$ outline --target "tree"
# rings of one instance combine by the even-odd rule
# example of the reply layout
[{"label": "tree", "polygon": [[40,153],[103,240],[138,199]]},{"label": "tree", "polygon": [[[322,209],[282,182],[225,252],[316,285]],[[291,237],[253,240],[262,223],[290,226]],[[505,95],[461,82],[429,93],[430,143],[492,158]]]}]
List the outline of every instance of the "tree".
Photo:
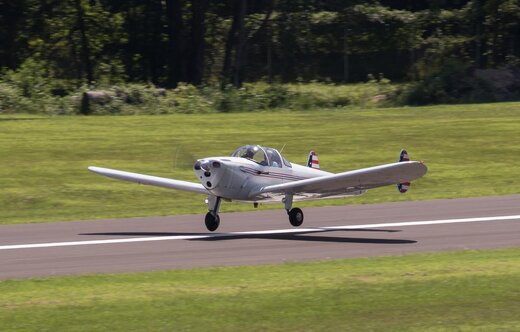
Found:
[{"label": "tree", "polygon": [[265,2],[264,6],[259,6],[259,10],[265,10],[263,18],[256,25],[254,24],[256,16],[251,14],[250,26],[254,25],[247,30],[246,23],[249,4],[247,0],[235,0],[233,3],[233,11],[232,22],[228,32],[225,47],[225,52],[221,76],[221,88],[225,87],[229,83],[236,87],[240,87],[244,78],[244,70],[246,54],[246,46],[258,33],[266,29],[274,8],[274,2],[271,0]]},{"label": "tree", "polygon": [[184,27],[182,17],[182,7],[181,0],[166,0],[166,1],[168,32],[168,74],[167,85],[174,88],[178,82],[184,81],[185,76],[183,70],[184,66],[183,59],[184,50],[183,37]]},{"label": "tree", "polygon": [[74,0],[77,18],[77,26],[79,30],[81,42],[81,57],[84,68],[86,74],[87,82],[90,86],[94,81],[93,67],[91,59],[91,53],[88,39],[87,34],[85,18],[85,14],[81,0]]},{"label": "tree", "polygon": [[190,45],[187,66],[187,82],[197,85],[201,85],[204,74],[204,70],[205,64],[204,60],[205,42],[205,29],[206,23],[205,18],[208,7],[208,0],[193,0],[191,8],[191,22]]}]

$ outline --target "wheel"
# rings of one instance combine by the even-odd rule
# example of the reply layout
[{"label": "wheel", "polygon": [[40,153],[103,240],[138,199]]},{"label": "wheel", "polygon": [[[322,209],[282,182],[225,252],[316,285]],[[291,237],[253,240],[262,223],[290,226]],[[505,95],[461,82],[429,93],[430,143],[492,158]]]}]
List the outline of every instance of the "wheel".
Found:
[{"label": "wheel", "polygon": [[214,231],[218,228],[220,223],[220,219],[219,215],[214,215],[210,212],[209,211],[206,215],[205,220],[205,224],[208,230],[213,232]]},{"label": "wheel", "polygon": [[298,208],[293,208],[288,212],[289,216],[289,220],[292,226],[296,227],[300,226],[303,223],[304,217],[302,210]]}]

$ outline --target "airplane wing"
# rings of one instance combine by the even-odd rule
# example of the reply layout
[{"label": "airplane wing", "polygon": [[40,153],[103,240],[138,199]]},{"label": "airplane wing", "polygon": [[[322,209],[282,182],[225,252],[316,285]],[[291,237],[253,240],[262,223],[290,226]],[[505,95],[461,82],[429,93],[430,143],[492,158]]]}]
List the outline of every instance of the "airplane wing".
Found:
[{"label": "airplane wing", "polygon": [[202,184],[185,181],[171,179],[135,173],[128,172],[105,168],[91,166],[88,167],[89,171],[102,175],[113,178],[126,181],[135,182],[141,184],[156,186],[180,190],[202,194],[209,194],[209,192],[204,188]]},{"label": "airplane wing", "polygon": [[422,162],[414,161],[406,161],[367,168],[319,177],[291,182],[263,187],[260,191],[253,195],[260,195],[266,193],[305,194],[305,193],[320,194],[323,196],[330,196],[338,194],[353,192],[389,185],[411,181],[422,176],[426,173],[427,168]]}]

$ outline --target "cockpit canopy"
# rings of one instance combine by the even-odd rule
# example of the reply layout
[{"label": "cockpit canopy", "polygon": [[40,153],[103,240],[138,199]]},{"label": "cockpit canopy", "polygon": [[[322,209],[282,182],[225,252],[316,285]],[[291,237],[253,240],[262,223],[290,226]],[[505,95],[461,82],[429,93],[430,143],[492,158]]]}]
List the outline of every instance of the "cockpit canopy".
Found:
[{"label": "cockpit canopy", "polygon": [[248,159],[253,161],[263,166],[280,167],[284,165],[287,167],[291,167],[291,165],[288,161],[284,159],[276,149],[268,147],[264,147],[257,145],[246,145],[237,149],[232,155],[232,157],[239,157]]}]

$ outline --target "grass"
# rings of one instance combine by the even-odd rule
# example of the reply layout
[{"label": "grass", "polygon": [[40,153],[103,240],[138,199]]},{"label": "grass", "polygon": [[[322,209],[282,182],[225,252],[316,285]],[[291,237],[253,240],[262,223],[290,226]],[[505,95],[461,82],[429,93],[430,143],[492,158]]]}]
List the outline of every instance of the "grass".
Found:
[{"label": "grass", "polygon": [[[299,206],[358,204],[393,201],[515,194],[520,192],[520,153],[520,103],[491,104],[373,109],[322,109],[310,111],[291,111],[196,115],[86,117],[72,116],[51,117],[19,115],[0,115],[0,224],[158,215],[205,213],[204,196],[120,182],[95,175],[86,171],[87,166],[93,165],[195,181],[191,166],[195,158],[216,155],[228,155],[237,147],[250,142],[280,148],[286,144],[283,154],[293,162],[304,163],[310,148],[318,151],[322,169],[337,172],[396,161],[399,149],[406,146],[412,159],[423,159],[429,167],[429,174],[414,183],[407,194],[399,195],[394,187],[375,189],[360,197],[304,203]],[[249,210],[252,206],[225,202],[223,211]]]},{"label": "grass", "polygon": [[158,331],[235,331],[333,331],[520,331],[520,259],[520,249],[487,251],[467,251],[431,254],[416,254],[399,257],[385,257],[246,267],[231,267],[110,275],[100,275],[23,280],[0,281],[0,325],[3,331],[68,331],[99,330],[124,331],[135,330]]},{"label": "grass", "polygon": [[[376,189],[361,197],[305,203],[299,206],[331,205],[425,199],[514,194],[520,193],[520,137],[520,103],[491,104],[377,109],[322,109],[311,111],[237,113],[231,114],[99,117],[52,117],[25,115],[0,115],[0,224],[206,212],[202,196],[120,182],[97,176],[86,171],[86,166],[95,165],[196,181],[191,169],[192,159],[212,155],[226,155],[242,144],[257,143],[281,148],[286,143],[284,154],[291,161],[303,163],[310,148],[318,151],[322,168],[336,172],[394,161],[401,147],[406,147],[412,158],[425,160],[430,169],[426,177],[414,182],[408,194],[400,195],[393,187]],[[472,251],[246,267],[227,267],[142,273],[0,281],[0,330],[42,331],[127,330],[167,331],[204,330],[244,330],[305,331],[328,330],[361,331],[520,331],[520,249]],[[251,209],[249,205],[225,203],[224,211]]]}]

